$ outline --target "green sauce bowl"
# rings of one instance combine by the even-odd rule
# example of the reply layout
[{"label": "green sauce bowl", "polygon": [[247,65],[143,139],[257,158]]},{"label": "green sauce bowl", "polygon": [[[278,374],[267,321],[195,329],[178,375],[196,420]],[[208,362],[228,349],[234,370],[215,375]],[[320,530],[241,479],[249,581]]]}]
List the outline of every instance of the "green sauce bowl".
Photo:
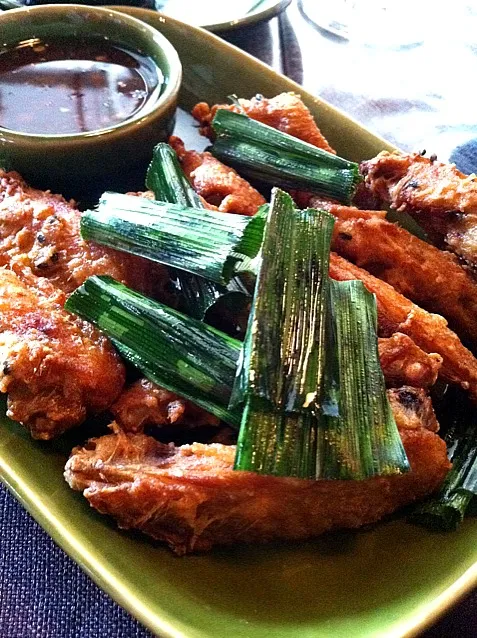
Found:
[{"label": "green sauce bowl", "polygon": [[[182,76],[181,64],[176,50],[159,31],[135,18],[107,8],[79,5],[39,5],[8,11],[0,15],[0,52],[8,56],[8,50],[33,39],[52,42],[59,38],[64,43],[71,39],[72,45],[80,40],[86,43],[100,41],[148,57],[158,69],[157,76],[163,79],[161,89],[128,118],[110,126],[81,133],[54,134],[27,133],[0,126],[0,166],[17,171],[33,186],[62,193],[66,196],[93,201],[103,190],[139,190],[144,188],[144,176],[155,144],[168,138],[174,127],[177,98]],[[36,109],[39,105],[19,103],[19,109]]]}]

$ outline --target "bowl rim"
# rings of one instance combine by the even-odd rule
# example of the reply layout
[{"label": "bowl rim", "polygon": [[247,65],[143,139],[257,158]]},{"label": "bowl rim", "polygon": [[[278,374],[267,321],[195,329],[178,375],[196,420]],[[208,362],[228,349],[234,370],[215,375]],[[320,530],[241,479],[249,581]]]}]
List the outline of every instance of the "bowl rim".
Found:
[{"label": "bowl rim", "polygon": [[168,80],[163,91],[146,111],[147,102],[132,116],[125,120],[111,126],[80,133],[64,133],[60,134],[44,133],[27,133],[5,128],[0,125],[0,143],[13,143],[45,146],[49,141],[57,145],[75,145],[81,142],[100,140],[105,137],[119,136],[139,128],[160,117],[172,107],[176,101],[182,79],[182,65],[177,51],[168,39],[157,29],[135,17],[115,10],[106,6],[97,6],[66,3],[28,6],[10,10],[0,15],[0,25],[12,17],[27,20],[31,13],[40,13],[61,15],[74,11],[81,13],[93,13],[116,18],[121,20],[132,27],[141,30],[149,35],[157,47],[161,49],[169,65]]}]

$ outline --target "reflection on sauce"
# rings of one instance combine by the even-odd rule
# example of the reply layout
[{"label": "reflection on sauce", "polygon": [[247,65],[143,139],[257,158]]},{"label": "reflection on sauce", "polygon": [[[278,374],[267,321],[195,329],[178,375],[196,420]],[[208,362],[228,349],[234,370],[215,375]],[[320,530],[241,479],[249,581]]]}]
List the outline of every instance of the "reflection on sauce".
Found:
[{"label": "reflection on sauce", "polygon": [[105,40],[88,40],[43,42],[37,39],[27,41],[0,54],[0,127],[24,133],[51,134],[72,134],[94,131],[116,125],[132,117],[150,100],[156,100],[160,93],[163,80],[161,72],[150,58],[114,45]]}]

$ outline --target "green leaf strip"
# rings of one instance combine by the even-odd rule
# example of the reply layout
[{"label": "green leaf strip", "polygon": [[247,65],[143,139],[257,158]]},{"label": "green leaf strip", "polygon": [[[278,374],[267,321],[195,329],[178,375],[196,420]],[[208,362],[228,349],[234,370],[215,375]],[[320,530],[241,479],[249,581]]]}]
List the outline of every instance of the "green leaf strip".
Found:
[{"label": "green leaf strip", "polygon": [[382,475],[398,474],[409,470],[409,465],[387,397],[383,374],[380,365],[377,340],[377,314],[375,298],[359,281],[331,283],[328,277],[329,251],[333,222],[324,211],[294,211],[291,197],[275,189],[264,235],[261,266],[258,275],[252,311],[244,344],[240,370],[235,382],[231,405],[235,407],[245,403],[236,451],[235,469],[297,478],[361,479]]},{"label": "green leaf strip", "polygon": [[331,281],[331,303],[333,310],[338,359],[339,379],[339,416],[327,416],[319,433],[318,448],[320,452],[317,476],[321,478],[361,479],[382,475],[400,474],[409,470],[409,465],[386,393],[385,383],[380,363],[377,344],[377,314],[375,296],[368,291],[361,281],[352,280],[341,282]]},{"label": "green leaf strip", "polygon": [[428,528],[445,531],[455,530],[463,520],[468,509],[473,499],[477,494],[477,429],[475,423],[469,426],[460,432],[451,448],[450,459],[453,465],[446,478],[439,492],[432,498],[417,508],[409,518],[412,522]]},{"label": "green leaf strip", "polygon": [[217,135],[231,137],[238,140],[251,142],[281,150],[299,157],[309,159],[334,168],[356,170],[357,164],[315,146],[251,118],[246,115],[223,109],[218,109],[212,122],[212,127]]},{"label": "green leaf strip", "polygon": [[[171,280],[174,282],[178,298],[178,308],[187,315],[202,320],[209,314],[224,305],[234,307],[240,312],[250,302],[250,294],[238,279],[232,279],[228,285],[224,286],[208,279],[177,268],[169,268]],[[147,172],[146,186],[153,191],[156,200],[182,206],[201,209],[205,208],[201,199],[192,188],[181,167],[175,152],[168,144],[160,143],[153,149],[153,158]],[[235,250],[241,252],[240,246]]]},{"label": "green leaf strip", "polygon": [[240,342],[201,322],[188,317],[157,302],[151,300],[106,276],[95,276],[90,278],[70,296],[65,307],[69,310],[94,323],[110,338],[125,359],[140,369],[145,376],[155,383],[188,399],[232,425],[238,425],[240,421],[240,411],[228,410],[228,404],[241,346]]},{"label": "green leaf strip", "polygon": [[328,271],[330,243],[334,220],[327,212],[314,210],[296,211],[290,197],[282,191],[274,189],[263,242],[261,263],[240,366],[232,394],[231,407],[244,406],[236,452],[235,469],[275,475],[310,479],[316,477],[318,451],[317,442],[325,395],[330,403],[324,384],[329,378],[326,374],[326,349],[331,347],[329,325],[329,286]]},{"label": "green leaf strip", "polygon": [[313,414],[286,414],[282,412],[276,412],[264,411],[254,406],[252,401],[248,401],[244,410],[237,444],[234,468],[237,470],[250,471],[263,474],[309,479],[316,479],[317,435],[320,420]]},{"label": "green leaf strip", "polygon": [[328,212],[312,210],[296,211],[292,199],[282,191],[274,189],[262,249],[260,266],[244,352],[243,366],[233,396],[233,404],[245,402],[249,395],[268,403],[268,409],[290,413],[309,411],[317,413],[321,410],[323,389],[322,384],[325,363],[329,255],[334,218]]},{"label": "green leaf strip", "polygon": [[153,151],[153,158],[147,172],[146,179],[146,187],[153,191],[156,200],[191,208],[205,208],[201,199],[191,186],[182,170],[175,151],[166,143],[158,143]]},{"label": "green leaf strip", "polygon": [[354,193],[356,184],[358,180],[356,172],[350,169],[339,169],[314,163],[289,155],[278,149],[224,137],[218,137],[210,150],[219,160],[238,169],[240,173],[250,178],[254,178],[270,184],[290,188],[306,190],[344,203],[349,204]]},{"label": "green leaf strip", "polygon": [[356,186],[361,179],[358,165],[250,118],[245,115],[222,109],[218,109],[211,124],[217,137],[212,147],[212,153],[222,161],[237,168],[247,176],[287,188],[304,189],[346,203],[350,202]]},{"label": "green leaf strip", "polygon": [[223,285],[239,272],[247,272],[256,268],[255,259],[259,253],[265,220],[264,216],[247,217],[220,213],[203,209],[184,208],[173,204],[151,201],[147,199],[114,193],[104,193],[96,210],[85,211],[81,219],[81,233],[83,238],[143,257],[202,276]]}]

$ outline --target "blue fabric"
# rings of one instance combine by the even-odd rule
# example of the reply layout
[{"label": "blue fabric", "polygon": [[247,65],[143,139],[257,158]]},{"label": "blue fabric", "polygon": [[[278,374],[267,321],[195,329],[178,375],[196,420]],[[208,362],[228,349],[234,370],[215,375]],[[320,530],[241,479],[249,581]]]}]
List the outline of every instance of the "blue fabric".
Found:
[{"label": "blue fabric", "polygon": [[477,173],[477,140],[473,139],[466,143],[457,147],[451,154],[449,159],[451,163],[455,163],[457,168],[465,174]]},{"label": "blue fabric", "polygon": [[40,527],[20,505],[9,494],[2,485],[0,491],[0,638],[149,638],[153,635],[142,627],[93,583],[62,550],[57,547]]}]

